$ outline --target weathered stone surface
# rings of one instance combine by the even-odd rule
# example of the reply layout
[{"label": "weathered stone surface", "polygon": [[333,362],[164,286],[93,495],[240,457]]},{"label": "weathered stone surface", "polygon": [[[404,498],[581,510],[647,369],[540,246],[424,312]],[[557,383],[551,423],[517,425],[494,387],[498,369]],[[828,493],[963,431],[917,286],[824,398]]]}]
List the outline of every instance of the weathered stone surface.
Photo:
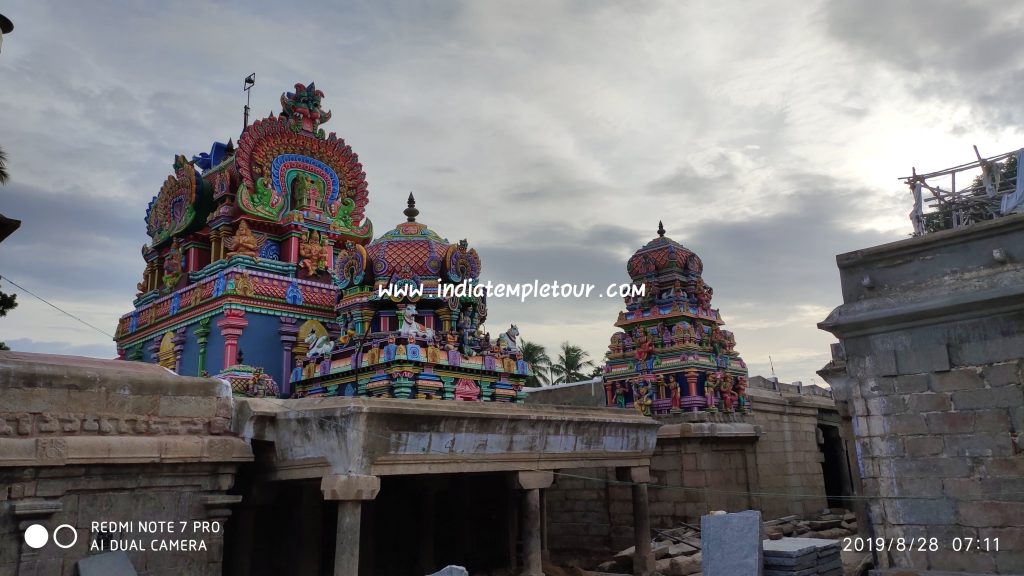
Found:
[{"label": "weathered stone surface", "polygon": [[773,569],[766,566],[762,576],[812,576],[819,573],[817,566],[813,565],[807,568],[798,569],[794,568],[778,569]]},{"label": "weathered stone surface", "polygon": [[[939,550],[875,554],[881,573],[909,575],[928,568],[970,573],[1017,573],[1024,567],[1024,554],[1014,547],[995,554],[956,554],[948,549],[953,537],[979,537],[981,531],[1016,529],[1023,514],[1021,448],[1014,435],[1024,428],[1024,392],[1021,387],[1024,350],[1024,259],[994,260],[992,250],[1024,245],[1024,216],[1018,215],[958,230],[925,236],[838,256],[845,303],[819,325],[837,335],[845,352],[845,365],[824,371],[837,397],[846,398],[855,426],[863,494],[878,499],[867,502],[873,526],[860,526],[861,530],[881,537],[927,537],[939,540]],[[889,387],[870,368],[890,363],[893,349],[900,374]],[[899,415],[891,403],[878,397],[892,394],[905,397],[907,413]],[[890,436],[900,437],[905,456],[896,456],[890,444],[881,440]],[[833,556],[826,573],[841,573]],[[870,291],[859,283],[865,276],[873,279]],[[1020,540],[1007,534],[1007,541]]]},{"label": "weathered stone surface", "polygon": [[717,515],[708,515],[701,518],[702,571],[705,576],[759,576],[762,567],[761,522],[761,515],[759,511],[745,511],[736,513]]},{"label": "weathered stone surface", "polygon": [[520,471],[516,473],[517,487],[521,489],[544,489],[549,487],[553,484],[554,477],[553,473],[549,471]]},{"label": "weathered stone surface", "polygon": [[[764,556],[765,567],[771,567],[778,570],[786,569],[787,570],[801,570],[817,566],[818,560],[817,554],[812,548],[811,552],[805,554],[801,556],[792,557],[776,556]],[[769,540],[775,542],[782,540]]]},{"label": "weathered stone surface", "polygon": [[655,571],[666,576],[687,576],[701,571],[702,561],[702,556],[700,552],[692,556],[671,557],[658,560],[655,564]]},{"label": "weathered stone surface", "polygon": [[324,475],[321,481],[321,489],[325,500],[341,500],[345,501],[362,500],[373,500],[380,491],[380,480],[379,476],[361,475]]},{"label": "weathered stone surface", "polygon": [[125,552],[107,552],[86,557],[77,562],[77,567],[79,576],[137,576],[137,572]]},{"label": "weathered stone surface", "polygon": [[962,368],[943,373],[932,374],[930,382],[930,387],[933,392],[947,392],[969,390],[979,390],[984,389],[984,381],[982,380],[978,370],[973,368]]},{"label": "weathered stone surface", "polygon": [[832,520],[812,520],[808,522],[808,526],[813,530],[821,530],[838,527],[841,523],[841,519],[834,519]]},{"label": "weathered stone surface", "polygon": [[787,538],[777,541],[762,541],[764,558],[800,558],[812,555],[816,558],[818,545],[813,539],[807,538]]}]

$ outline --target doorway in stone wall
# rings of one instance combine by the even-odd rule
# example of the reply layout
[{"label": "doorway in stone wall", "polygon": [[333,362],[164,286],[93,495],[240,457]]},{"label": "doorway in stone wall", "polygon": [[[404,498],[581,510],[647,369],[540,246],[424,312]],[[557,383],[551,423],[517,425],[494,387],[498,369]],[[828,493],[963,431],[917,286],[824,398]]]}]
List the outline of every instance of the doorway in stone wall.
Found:
[{"label": "doorway in stone wall", "polygon": [[830,508],[851,508],[852,482],[844,442],[837,426],[818,423],[818,446],[823,456],[821,465],[825,489],[828,496],[827,503]]}]

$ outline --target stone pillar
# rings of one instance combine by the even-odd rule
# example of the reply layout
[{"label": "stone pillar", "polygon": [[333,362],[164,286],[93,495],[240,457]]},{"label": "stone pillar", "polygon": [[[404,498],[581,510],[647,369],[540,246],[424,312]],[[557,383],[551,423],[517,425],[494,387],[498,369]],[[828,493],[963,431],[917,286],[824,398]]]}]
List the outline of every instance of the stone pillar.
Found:
[{"label": "stone pillar", "polygon": [[439,329],[435,330],[438,332],[445,331],[450,331],[451,321],[451,316],[452,314],[450,310],[446,308],[442,308],[436,311],[436,315],[439,321],[440,325]]},{"label": "stone pillar", "polygon": [[181,375],[181,358],[185,343],[186,337],[186,327],[182,327],[176,330],[172,339],[175,361],[175,373]]},{"label": "stone pillar", "polygon": [[281,256],[282,260],[288,263],[297,264],[299,257],[299,251],[300,233],[297,232],[292,234],[282,242]]},{"label": "stone pillar", "polygon": [[282,397],[286,398],[290,397],[292,391],[291,378],[291,374],[293,367],[293,348],[297,340],[298,329],[296,318],[281,317],[280,322],[279,333],[282,344],[282,367],[281,384],[280,388]]},{"label": "stone pillar", "polygon": [[325,499],[338,501],[338,506],[334,568],[334,576],[353,576],[359,574],[359,547],[362,500],[373,500],[380,491],[380,478],[376,476],[356,475],[327,475],[322,478],[321,487]]},{"label": "stone pillar", "polygon": [[150,363],[159,363],[159,350],[163,334],[164,333],[160,333],[148,342],[146,346],[148,351],[150,355]]},{"label": "stone pillar", "polygon": [[325,246],[324,255],[325,265],[328,271],[333,270],[334,268],[334,241],[329,239],[325,241]]},{"label": "stone pillar", "polygon": [[221,259],[222,255],[222,246],[223,244],[221,234],[222,228],[211,231],[210,235],[211,243],[211,257],[210,255],[211,262],[215,262]]},{"label": "stone pillar", "polygon": [[547,518],[548,514],[547,493],[546,491],[541,493],[540,498],[541,527],[542,537],[541,547],[542,551],[542,559],[546,561],[550,561],[550,551],[548,545],[548,541]]},{"label": "stone pillar", "polygon": [[553,482],[553,472],[547,471],[521,471],[516,473],[516,486],[525,491],[522,504],[522,521],[523,565],[522,576],[543,576],[542,528],[541,521],[541,495],[540,490],[550,487]]},{"label": "stone pillar", "polygon": [[[691,370],[686,372],[686,378],[688,390],[688,396],[697,396],[698,394],[697,390],[698,380],[698,374],[695,370]],[[700,410],[696,407],[694,407],[690,410],[695,412]]]},{"label": "stone pillar", "polygon": [[618,480],[632,483],[632,495],[635,548],[633,566],[633,575],[638,576],[649,576],[654,571],[655,561],[651,546],[651,535],[648,504],[648,484],[650,480],[650,469],[646,467],[617,468],[617,476]]},{"label": "stone pillar", "polygon": [[197,368],[197,376],[202,376],[205,370],[206,360],[206,353],[208,338],[210,331],[210,318],[205,318],[199,321],[199,326],[195,329],[194,334],[196,336],[199,352]]},{"label": "stone pillar", "polygon": [[244,310],[236,309],[226,309],[222,318],[218,320],[217,325],[224,339],[224,361],[221,368],[222,370],[236,363],[238,347],[238,340],[248,323],[246,319]]}]

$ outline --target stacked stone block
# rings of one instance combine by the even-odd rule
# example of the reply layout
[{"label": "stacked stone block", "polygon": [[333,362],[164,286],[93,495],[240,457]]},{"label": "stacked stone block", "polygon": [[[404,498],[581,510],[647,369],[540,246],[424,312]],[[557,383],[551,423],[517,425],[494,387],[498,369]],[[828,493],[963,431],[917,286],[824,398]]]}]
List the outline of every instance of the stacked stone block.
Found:
[{"label": "stacked stone block", "polygon": [[846,369],[823,371],[851,413],[863,493],[867,497],[871,534],[886,545],[874,555],[879,567],[1006,574],[1024,573],[1024,455],[1017,439],[1024,425],[1024,264],[1024,217],[1009,217],[954,231],[943,232],[839,256],[845,303],[819,326],[839,336],[842,344],[832,364]]}]

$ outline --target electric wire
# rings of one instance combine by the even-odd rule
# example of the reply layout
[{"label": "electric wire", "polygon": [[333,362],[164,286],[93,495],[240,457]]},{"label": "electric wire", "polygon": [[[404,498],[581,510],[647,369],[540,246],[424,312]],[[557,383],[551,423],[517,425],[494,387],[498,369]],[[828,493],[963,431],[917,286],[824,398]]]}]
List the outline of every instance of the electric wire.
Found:
[{"label": "electric wire", "polygon": [[75,315],[65,310],[41,297],[11,280],[10,278],[4,275],[0,275],[0,279],[7,282],[19,290],[31,296],[63,314],[68,316],[100,333],[113,339],[114,335],[103,330]]}]

